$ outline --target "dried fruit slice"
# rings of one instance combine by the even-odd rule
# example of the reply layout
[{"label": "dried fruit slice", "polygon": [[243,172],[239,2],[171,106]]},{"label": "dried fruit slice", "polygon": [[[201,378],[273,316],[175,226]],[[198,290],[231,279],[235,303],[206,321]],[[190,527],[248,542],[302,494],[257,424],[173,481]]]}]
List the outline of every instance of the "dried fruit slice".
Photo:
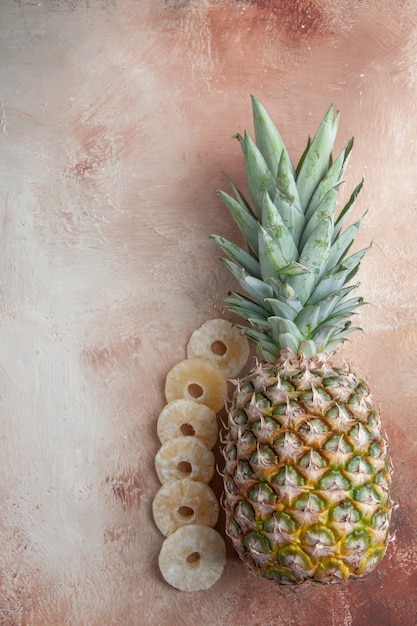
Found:
[{"label": "dried fruit slice", "polygon": [[218,532],[211,528],[200,525],[190,525],[182,527],[165,539],[162,545],[158,560],[159,567],[162,575],[166,582],[177,589],[190,592],[207,589],[216,583],[221,577],[226,561],[226,551],[225,542]]},{"label": "dried fruit slice", "polygon": [[161,443],[178,436],[194,436],[204,443],[208,449],[212,449],[217,441],[218,433],[218,429],[216,413],[209,407],[191,400],[181,398],[171,402],[165,406],[158,417],[157,426],[157,432]]},{"label": "dried fruit slice", "polygon": [[217,522],[219,513],[219,506],[216,495],[208,485],[200,481],[186,478],[167,482],[163,485],[156,494],[152,504],[153,517],[156,524],[163,535],[168,536],[184,525],[195,524],[214,527]]},{"label": "dried fruit slice", "polygon": [[183,436],[174,438],[165,442],[158,451],[155,457],[155,466],[157,474],[161,483],[165,483],[170,480],[186,478],[209,483],[213,476],[215,465],[215,458],[213,453],[200,441],[194,437],[189,437]]},{"label": "dried fruit slice", "polygon": [[222,371],[226,378],[232,378],[237,376],[248,360],[250,353],[249,343],[247,337],[241,333],[239,329],[228,321],[223,319],[212,319],[204,323],[199,329],[195,330],[191,336],[187,346],[187,357],[190,358],[200,356],[212,359]]},{"label": "dried fruit slice", "polygon": [[212,360],[202,357],[195,357],[178,362],[168,373],[165,386],[165,394],[168,402],[181,398],[189,399],[208,406],[217,413],[223,408],[227,394],[227,382],[225,376]]}]

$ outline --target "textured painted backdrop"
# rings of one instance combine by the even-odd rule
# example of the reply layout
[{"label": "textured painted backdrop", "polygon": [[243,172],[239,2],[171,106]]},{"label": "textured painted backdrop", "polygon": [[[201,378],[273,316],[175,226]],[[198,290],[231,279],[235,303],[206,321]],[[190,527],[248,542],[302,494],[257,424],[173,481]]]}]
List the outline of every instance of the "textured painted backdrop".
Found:
[{"label": "textured painted backdrop", "polygon": [[[417,203],[417,6],[413,0],[257,0],[2,0],[0,4],[0,392],[1,410],[0,463],[0,623],[7,626],[173,626],[177,625],[238,626],[414,626],[417,622],[417,542],[416,383]],[[371,209],[357,245],[375,242],[360,272],[361,292],[372,305],[360,310],[359,320],[366,332],[354,335],[342,352],[359,374],[366,376],[381,407],[395,465],[394,498],[401,504],[392,521],[398,537],[379,569],[365,580],[332,587],[283,588],[249,575],[231,550],[222,580],[208,591],[185,595],[165,585],[157,569],[157,557],[162,539],[151,518],[151,502],[159,484],[152,464],[159,445],[154,422],[164,403],[163,390],[166,371],[183,357],[189,334],[205,319],[224,315],[219,300],[232,285],[208,236],[212,232],[237,235],[214,191],[225,186],[224,171],[243,183],[241,153],[232,135],[252,126],[249,93],[257,95],[275,118],[295,160],[331,102],[342,112],[338,147],[355,134],[355,148],[346,176],[350,189],[364,176],[366,180],[358,210]]]}]

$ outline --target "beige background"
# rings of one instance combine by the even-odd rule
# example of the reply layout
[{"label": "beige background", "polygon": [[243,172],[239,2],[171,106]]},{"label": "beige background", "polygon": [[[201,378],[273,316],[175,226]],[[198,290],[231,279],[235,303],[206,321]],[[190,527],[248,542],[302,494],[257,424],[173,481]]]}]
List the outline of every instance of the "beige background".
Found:
[{"label": "beige background", "polygon": [[[261,626],[411,626],[417,623],[416,441],[417,147],[417,5],[415,1],[367,0],[194,0],[0,0],[0,296],[0,425],[0,621],[1,625],[150,626]],[[358,212],[371,209],[356,245],[375,242],[360,271],[361,293],[370,304],[358,316],[365,333],[353,335],[341,354],[369,381],[381,409],[395,467],[393,496],[401,504],[392,521],[397,538],[379,569],[367,579],[333,587],[284,588],[249,575],[231,550],[222,580],[206,592],[183,594],[165,585],[157,569],[157,557],[162,539],[151,518],[151,501],[159,485],[152,464],[157,449],[156,418],[164,404],[164,378],[170,367],[183,358],[189,334],[206,319],[224,315],[220,300],[234,284],[207,235],[213,232],[236,236],[234,225],[214,192],[225,185],[223,170],[243,185],[242,158],[233,134],[251,126],[250,92],[258,96],[276,120],[295,160],[332,101],[341,114],[338,148],[353,134],[356,144],[346,176],[346,194],[365,176]]]}]

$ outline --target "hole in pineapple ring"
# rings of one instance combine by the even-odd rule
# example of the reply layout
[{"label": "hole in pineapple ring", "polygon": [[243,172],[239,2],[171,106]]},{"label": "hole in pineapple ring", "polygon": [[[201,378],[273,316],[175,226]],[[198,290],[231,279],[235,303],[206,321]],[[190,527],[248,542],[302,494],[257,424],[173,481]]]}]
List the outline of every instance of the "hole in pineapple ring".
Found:
[{"label": "hole in pineapple ring", "polygon": [[181,433],[185,436],[191,436],[195,435],[195,430],[191,424],[185,423],[181,425],[180,429]]},{"label": "hole in pineapple ring", "polygon": [[200,554],[197,552],[193,552],[188,555],[186,559],[186,562],[190,564],[195,564],[199,562],[200,560]]},{"label": "hole in pineapple ring", "polygon": [[186,461],[181,461],[177,466],[177,470],[183,474],[187,475],[191,474],[192,470],[192,467],[190,463]]},{"label": "hole in pineapple ring", "polygon": [[224,356],[227,350],[227,347],[225,343],[219,340],[215,340],[211,345],[211,350],[215,355],[220,356]]},{"label": "hole in pineapple ring", "polygon": [[196,400],[202,397],[204,392],[203,388],[199,384],[195,383],[191,383],[188,387],[188,392],[191,397]]},{"label": "hole in pineapple ring", "polygon": [[177,510],[178,516],[184,519],[189,520],[193,517],[194,517],[195,513],[194,509],[188,506],[180,506]]}]

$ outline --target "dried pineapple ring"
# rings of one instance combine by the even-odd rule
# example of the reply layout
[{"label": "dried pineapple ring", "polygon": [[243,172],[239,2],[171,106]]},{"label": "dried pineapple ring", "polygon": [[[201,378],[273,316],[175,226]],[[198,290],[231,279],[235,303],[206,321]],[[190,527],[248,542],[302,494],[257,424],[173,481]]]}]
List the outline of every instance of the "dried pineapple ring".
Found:
[{"label": "dried pineapple ring", "polygon": [[165,394],[168,402],[181,398],[189,399],[208,406],[217,413],[223,408],[227,394],[227,382],[225,376],[212,360],[202,357],[189,358],[178,363],[168,372],[165,387]]},{"label": "dried pineapple ring", "polygon": [[216,413],[209,407],[191,400],[181,398],[171,402],[164,407],[159,416],[157,422],[157,432],[161,443],[178,436],[194,436],[204,443],[208,449],[212,449],[217,441],[218,433],[218,427]]},{"label": "dried pineapple ring", "polygon": [[183,436],[174,438],[165,442],[158,451],[155,457],[155,468],[159,479],[163,484],[173,479],[191,478],[191,479],[204,482],[208,484],[214,475],[215,459],[214,454],[200,441],[194,437],[187,437]]},{"label": "dried pineapple ring", "polygon": [[226,378],[232,378],[237,376],[248,360],[250,353],[249,343],[247,337],[241,333],[239,329],[228,321],[223,319],[212,319],[204,323],[199,329],[195,330],[191,336],[187,346],[187,357],[192,358],[198,356],[202,356],[212,359],[223,372]]},{"label": "dried pineapple ring", "polygon": [[217,523],[219,512],[219,506],[216,495],[208,485],[200,481],[186,478],[167,482],[163,485],[156,494],[152,504],[153,517],[156,524],[163,535],[168,536],[184,525],[197,524],[212,527]]},{"label": "dried pineapple ring", "polygon": [[218,532],[211,528],[200,525],[190,525],[182,527],[165,539],[162,545],[158,560],[159,567],[164,580],[172,586],[182,591],[195,591],[207,589],[216,583],[221,577],[226,561],[226,549],[224,540]]}]

